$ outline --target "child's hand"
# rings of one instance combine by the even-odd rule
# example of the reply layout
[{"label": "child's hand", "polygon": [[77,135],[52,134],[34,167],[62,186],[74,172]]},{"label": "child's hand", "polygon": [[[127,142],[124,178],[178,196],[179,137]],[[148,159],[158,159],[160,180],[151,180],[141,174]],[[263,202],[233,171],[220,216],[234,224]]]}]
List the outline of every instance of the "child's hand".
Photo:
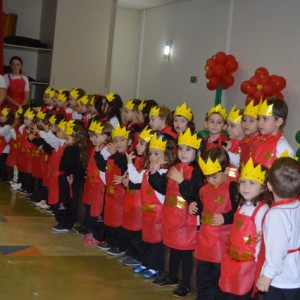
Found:
[{"label": "child's hand", "polygon": [[272,280],[264,275],[261,275],[258,280],[256,284],[256,286],[259,290],[263,292],[267,292],[271,283]]},{"label": "child's hand", "polygon": [[73,182],[74,178],[74,176],[72,174],[68,176],[67,175],[67,180],[70,186]]},{"label": "child's hand", "polygon": [[222,214],[213,214],[211,218],[211,222],[213,226],[219,226],[223,224],[224,224],[224,218]]},{"label": "child's hand", "polygon": [[125,152],[126,153],[127,161],[128,163],[132,163],[134,158],[137,156],[134,154],[134,152],[129,153]]},{"label": "child's hand", "polygon": [[117,185],[122,183],[123,181],[123,176],[115,175],[114,174],[113,183],[115,185]]},{"label": "child's hand", "polygon": [[161,164],[160,162],[151,162],[150,164],[149,171],[150,169],[150,174],[155,174],[158,170]]},{"label": "child's hand", "polygon": [[28,138],[31,142],[34,138],[36,136],[32,133],[31,132],[28,136]]},{"label": "child's hand", "polygon": [[176,167],[172,167],[169,172],[169,177],[175,181],[175,182],[179,183],[183,182],[184,178],[183,175],[183,171],[181,168],[179,171]]},{"label": "child's hand", "polygon": [[127,170],[123,176],[123,178],[122,182],[124,186],[124,187],[128,187],[129,182],[129,178]]},{"label": "child's hand", "polygon": [[198,207],[196,202],[191,202],[189,205],[189,214],[192,215],[196,214],[198,211]]},{"label": "child's hand", "polygon": [[117,151],[116,146],[115,148],[114,144],[110,143],[108,145],[107,143],[107,148],[108,152],[112,155],[114,155]]},{"label": "child's hand", "polygon": [[255,237],[256,242],[260,242],[262,238],[262,233],[260,230],[260,233],[259,231]]},{"label": "child's hand", "polygon": [[35,134],[39,133],[39,131],[38,127],[36,123],[34,123],[33,125],[32,123],[31,130],[33,134]]}]

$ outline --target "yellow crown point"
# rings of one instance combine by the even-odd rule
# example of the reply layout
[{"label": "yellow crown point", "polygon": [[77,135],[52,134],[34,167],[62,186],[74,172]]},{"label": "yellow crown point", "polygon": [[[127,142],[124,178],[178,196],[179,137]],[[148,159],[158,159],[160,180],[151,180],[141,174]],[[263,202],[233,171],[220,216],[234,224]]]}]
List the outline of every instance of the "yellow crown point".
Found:
[{"label": "yellow crown point", "polygon": [[95,106],[95,96],[93,96],[90,98],[89,105],[91,106]]},{"label": "yellow crown point", "polygon": [[192,135],[191,132],[190,128],[187,128],[187,129],[184,133],[180,132],[178,139],[178,145],[184,145],[188,146],[197,150],[200,148],[201,140],[203,139],[198,138],[197,134],[196,133]]},{"label": "yellow crown point", "polygon": [[73,120],[69,120],[66,124],[65,127],[65,131],[64,129],[66,135],[70,135],[74,134],[74,132],[75,120],[71,119]]},{"label": "yellow crown point", "polygon": [[160,107],[159,106],[156,106],[152,107],[150,111],[149,116],[159,116],[160,111]]},{"label": "yellow crown point", "polygon": [[52,89],[49,85],[44,92],[44,94],[45,94],[51,97],[52,99],[54,97],[55,91],[56,90]]},{"label": "yellow crown point", "polygon": [[174,116],[178,115],[181,116],[185,117],[188,121],[191,121],[193,116],[193,115],[190,108],[188,108],[186,103],[184,102],[181,106],[177,106],[175,111]]},{"label": "yellow crown point", "polygon": [[154,134],[151,139],[150,142],[149,148],[151,149],[155,149],[163,151],[165,151],[166,147],[167,141],[163,141],[162,137],[158,137],[156,132],[155,134],[154,132]]},{"label": "yellow crown point", "polygon": [[79,93],[78,88],[73,88],[70,93],[70,96],[77,100],[79,96]]},{"label": "yellow crown point", "polygon": [[133,99],[131,99],[125,104],[125,108],[131,111],[133,110],[135,103],[134,105]]},{"label": "yellow crown point", "polygon": [[148,124],[141,132],[138,137],[142,139],[147,143],[149,143],[153,135],[151,132],[151,128],[149,128]]},{"label": "yellow crown point", "polygon": [[[57,127],[63,131],[65,131],[66,127],[67,121],[66,122],[63,118],[63,120],[61,120],[57,126]],[[49,120],[50,122],[50,119]]]},{"label": "yellow crown point", "polygon": [[64,92],[68,90],[65,89],[61,89],[61,91],[60,89],[57,97],[57,100],[64,103],[67,102],[68,98],[65,94]]},{"label": "yellow crown point", "polygon": [[226,120],[227,114],[226,109],[221,106],[221,104],[216,105],[218,106],[213,107],[208,111],[207,116],[208,118],[211,114],[215,113],[219,113],[224,119],[225,120]]},{"label": "yellow crown point", "polygon": [[232,122],[236,124],[239,124],[240,123],[242,119],[241,110],[237,109],[236,110],[236,106],[237,105],[233,106],[227,117],[227,120]]},{"label": "yellow crown point", "polygon": [[82,96],[78,101],[78,104],[81,105],[87,105],[89,101],[89,96],[87,95]]},{"label": "yellow crown point", "polygon": [[199,165],[202,171],[205,176],[214,174],[222,170],[221,166],[218,159],[216,159],[214,163],[209,156],[209,158],[208,159],[206,163],[200,156],[198,160]]},{"label": "yellow crown point", "polygon": [[53,89],[52,88],[49,94],[50,98],[53,98],[55,94],[56,91]]},{"label": "yellow crown point", "polygon": [[259,105],[254,105],[254,100],[250,100],[252,101],[245,107],[243,115],[249,115],[256,119],[257,119],[258,109]]},{"label": "yellow crown point", "polygon": [[265,101],[260,101],[258,109],[258,115],[268,116],[268,117],[272,116],[273,112],[273,104],[268,105],[267,100],[263,100]]},{"label": "yellow crown point", "polygon": [[[284,150],[278,158],[285,157],[291,157],[289,151],[288,150]],[[299,159],[297,156],[296,157],[292,157],[293,159],[298,161]]]},{"label": "yellow crown point", "polygon": [[104,126],[101,126],[101,122],[97,122],[96,120],[92,120],[90,126],[89,125],[89,130],[93,132],[98,134],[102,134],[102,133]]},{"label": "yellow crown point", "polygon": [[138,110],[141,111],[145,108],[146,104],[146,103],[143,99],[140,104],[138,106]]},{"label": "yellow crown point", "polygon": [[118,124],[114,130],[112,132],[112,139],[114,139],[116,137],[123,137],[127,139],[128,139],[129,133],[131,131],[127,131],[125,126],[122,127]]},{"label": "yellow crown point", "polygon": [[57,115],[52,114],[54,115],[51,115],[50,119],[49,117],[49,121],[51,124],[55,124],[57,119],[56,116]]},{"label": "yellow crown point", "polygon": [[7,116],[11,110],[9,109],[11,108],[5,107],[4,107],[1,112],[2,115]]},{"label": "yellow crown point", "polygon": [[115,93],[113,92],[111,92],[107,94],[106,97],[109,102],[113,101],[115,98]]},{"label": "yellow crown point", "polygon": [[24,114],[24,117],[26,117],[31,120],[33,120],[35,116],[35,115],[34,111],[29,108],[28,108]]},{"label": "yellow crown point", "polygon": [[255,181],[261,184],[263,184],[265,179],[266,171],[262,171],[260,163],[259,165],[258,163],[256,167],[255,168],[253,161],[251,157],[243,167],[242,165],[242,168],[240,176],[240,180],[246,179]]},{"label": "yellow crown point", "polygon": [[43,113],[40,109],[37,113],[36,117],[37,115],[37,119],[38,117],[40,120],[44,120],[46,115],[46,113]]}]

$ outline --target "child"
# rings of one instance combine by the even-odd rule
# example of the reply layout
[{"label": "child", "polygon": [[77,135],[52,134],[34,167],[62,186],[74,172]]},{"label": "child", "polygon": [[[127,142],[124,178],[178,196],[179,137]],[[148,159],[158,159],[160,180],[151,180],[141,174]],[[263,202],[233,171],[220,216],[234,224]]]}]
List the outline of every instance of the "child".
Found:
[{"label": "child", "polygon": [[276,158],[280,157],[283,152],[287,151],[292,158],[294,154],[293,150],[287,141],[283,136],[283,129],[285,125],[287,119],[288,113],[288,108],[286,102],[280,99],[276,98],[271,98],[260,103],[258,111],[258,128],[261,134],[260,138],[257,138],[253,146],[251,155],[255,163],[259,163],[269,168],[276,159]]},{"label": "child", "polygon": [[54,110],[54,107],[53,98],[55,94],[55,90],[53,89],[49,86],[49,88],[48,86],[44,92],[43,97],[44,106],[43,104],[44,109],[42,109],[49,112]]},{"label": "child", "polygon": [[80,98],[77,102],[76,111],[83,116],[82,117],[81,121],[84,123],[85,128],[87,128],[91,117],[90,111],[89,113],[88,109],[88,104],[90,100],[90,96],[88,95],[84,95],[84,96]]},{"label": "child", "polygon": [[168,178],[166,196],[162,211],[163,243],[170,248],[169,265],[169,271],[167,276],[155,279],[153,284],[159,287],[177,284],[178,280],[177,274],[181,262],[182,272],[182,279],[180,284],[173,292],[174,296],[186,296],[190,291],[190,282],[193,266],[193,251],[196,246],[196,241],[197,219],[196,215],[190,215],[188,209],[189,203],[198,199],[198,207],[201,212],[201,203],[199,203],[199,190],[204,184],[204,177],[197,162],[198,157],[197,153],[200,147],[201,140],[198,138],[196,133],[192,135],[189,127],[184,133],[180,132],[178,140],[178,158],[168,172]]},{"label": "child", "polygon": [[68,115],[67,120],[72,120],[70,119],[76,120],[80,120],[82,117],[82,115],[77,112],[76,109],[77,105],[77,101],[86,94],[84,90],[80,88],[74,88],[70,91],[69,95],[68,108],[67,107],[66,112]]},{"label": "child", "polygon": [[142,100],[138,107],[138,122],[144,124],[144,126],[148,125],[150,121],[149,118],[149,114],[152,108],[153,107],[158,105],[156,101],[151,99],[149,100]]},{"label": "child", "polygon": [[67,112],[68,108],[68,101],[70,92],[69,91],[65,89],[60,89],[62,90],[59,90],[56,101],[56,107],[57,109],[55,113],[63,115],[64,117],[67,121],[71,120],[72,116],[71,114]]},{"label": "child", "polygon": [[173,126],[174,130],[177,132],[178,135],[180,132],[184,132],[188,129],[186,128],[190,128],[191,132],[194,132],[195,130],[195,125],[193,119],[193,115],[190,108],[188,108],[185,102],[180,106],[177,106],[175,111],[174,114]]},{"label": "child", "polygon": [[263,225],[263,242],[265,246],[265,253],[261,253],[264,260],[260,276],[256,284],[257,288],[262,292],[266,292],[264,300],[296,300],[300,299],[300,207],[299,199],[300,187],[300,163],[293,159],[288,157],[283,157],[276,160],[272,165],[269,171],[268,188],[273,193],[274,203],[266,214]]},{"label": "child", "polygon": [[224,294],[224,300],[236,300],[240,299],[247,300],[251,300],[252,288],[253,288],[256,262],[260,247],[260,241],[262,229],[262,221],[265,214],[269,207],[267,203],[271,199],[267,193],[266,178],[266,170],[260,165],[254,165],[251,157],[245,166],[243,166],[239,180],[239,192],[238,197],[239,207],[234,217],[234,222],[231,231],[228,244],[228,250],[223,256],[221,263],[221,274],[219,282],[220,287]]},{"label": "child", "polygon": [[117,93],[110,92],[103,98],[101,108],[98,112],[103,114],[103,115],[113,127],[114,129],[118,124],[122,124],[121,111],[121,110],[123,106],[123,102],[120,96],[121,95],[115,94]]},{"label": "child", "polygon": [[[228,175],[229,171],[229,155],[223,147],[214,147],[205,154],[203,160],[200,156],[199,161],[200,167],[207,180],[207,184],[200,188],[200,197],[203,207],[200,230],[197,233],[197,243],[195,251],[195,256],[197,260],[197,266],[196,281],[198,293],[196,300],[221,299],[222,293],[219,287],[218,282],[220,274],[220,265],[222,256],[225,251],[225,247],[232,225],[234,213],[237,207],[236,198],[237,191],[236,184]],[[200,210],[194,202],[190,204],[190,213],[195,213]]]}]

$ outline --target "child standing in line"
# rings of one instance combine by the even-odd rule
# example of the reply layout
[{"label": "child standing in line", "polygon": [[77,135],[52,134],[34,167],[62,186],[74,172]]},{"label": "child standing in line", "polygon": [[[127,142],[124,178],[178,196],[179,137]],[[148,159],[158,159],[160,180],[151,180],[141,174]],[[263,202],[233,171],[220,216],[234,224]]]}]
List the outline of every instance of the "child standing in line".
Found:
[{"label": "child standing in line", "polygon": [[254,165],[251,157],[248,162],[243,166],[239,180],[239,191],[238,198],[239,206],[234,217],[234,222],[231,231],[228,244],[228,249],[223,256],[221,263],[221,274],[219,282],[220,287],[224,294],[224,300],[252,300],[252,291],[254,283],[256,262],[260,247],[260,243],[262,231],[262,221],[271,201],[271,197],[267,191],[266,180],[266,170],[260,165]]},{"label": "child standing in line", "polygon": [[66,120],[70,120],[72,116],[72,115],[67,113],[68,105],[68,101],[70,92],[69,91],[65,89],[60,89],[62,90],[59,90],[56,101],[56,107],[57,109],[55,113],[63,115]]},{"label": "child standing in line", "polygon": [[89,120],[90,122],[91,115],[88,109],[88,104],[90,100],[90,96],[88,95],[84,95],[84,96],[80,98],[77,102],[76,111],[83,116],[81,120],[86,128],[88,128]]},{"label": "child standing in line", "polygon": [[[197,243],[194,255],[197,260],[197,264],[196,281],[198,294],[196,300],[202,300],[212,299],[217,300],[222,299],[222,292],[218,284],[220,273],[221,259],[226,249],[226,243],[228,239],[232,225],[234,213],[237,207],[236,197],[237,193],[237,188],[236,183],[228,176],[229,170],[229,155],[223,147],[214,147],[205,154],[203,160],[200,156],[199,161],[200,167],[208,182],[199,190],[200,200],[203,206],[203,211],[201,217],[201,225],[197,235]],[[198,209],[196,202],[191,202],[189,210],[191,214],[197,213]]]},{"label": "child standing in line", "polygon": [[[268,187],[273,194],[274,202],[267,213],[263,223],[263,245],[265,246],[265,251],[261,251],[260,255],[263,260],[263,264],[260,275],[256,285],[259,290],[266,293],[264,300],[296,300],[300,299],[300,205],[299,197],[300,189],[300,165],[298,161],[288,157],[283,157],[276,160],[272,165],[269,172]],[[264,250],[263,246],[261,250]]]},{"label": "child standing in line", "polygon": [[48,86],[44,92],[43,96],[43,100],[44,106],[43,104],[44,109],[43,110],[50,112],[54,111],[54,107],[53,98],[55,94],[55,90],[53,89],[49,86],[49,88]]},{"label": "child standing in line", "polygon": [[77,112],[76,109],[77,105],[77,101],[86,94],[84,90],[80,88],[74,88],[70,91],[69,95],[68,108],[64,111],[66,111],[67,116],[66,120],[80,120],[82,117],[82,115]]},{"label": "child standing in line", "polygon": [[199,190],[204,184],[204,176],[197,162],[198,157],[197,153],[200,147],[201,140],[198,138],[196,133],[192,135],[189,127],[184,133],[180,132],[178,140],[178,158],[168,172],[168,178],[166,196],[162,211],[162,219],[163,243],[170,248],[169,265],[169,271],[167,276],[155,279],[153,284],[158,287],[174,285],[178,283],[177,273],[181,262],[182,266],[182,278],[178,287],[173,291],[173,295],[181,297],[187,295],[190,291],[190,282],[193,266],[193,251],[196,246],[197,216],[189,214],[189,203],[193,201],[197,201],[199,210],[201,213],[201,204],[199,200]]},{"label": "child standing in line", "polygon": [[177,134],[180,134],[180,132],[184,132],[188,129],[186,128],[190,128],[191,132],[194,132],[195,130],[195,125],[193,119],[193,115],[190,108],[188,108],[185,102],[180,106],[177,106],[175,111],[174,114],[173,127]]},{"label": "child standing in line", "polygon": [[138,107],[138,122],[144,124],[144,126],[148,125],[150,120],[149,119],[149,114],[151,110],[151,108],[158,105],[156,101],[151,99],[149,100],[145,100],[141,101],[141,102]]}]

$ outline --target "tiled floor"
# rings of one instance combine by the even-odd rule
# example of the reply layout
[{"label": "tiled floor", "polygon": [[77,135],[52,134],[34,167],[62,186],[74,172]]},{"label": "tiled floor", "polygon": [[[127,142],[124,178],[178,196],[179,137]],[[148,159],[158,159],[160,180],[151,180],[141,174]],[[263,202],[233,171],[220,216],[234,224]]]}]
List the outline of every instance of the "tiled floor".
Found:
[{"label": "tiled floor", "polygon": [[[27,198],[11,191],[7,184],[0,184],[0,299],[7,300],[84,300],[105,299],[110,300],[129,299],[176,299],[172,294],[172,287],[158,288],[152,286],[151,281],[133,273],[131,268],[122,266],[115,258],[108,255],[94,246],[84,245],[82,237],[74,232],[64,233],[56,233],[51,230],[52,226],[56,224],[53,217],[37,209],[29,202]],[[194,293],[183,298],[188,300],[196,298]]]}]

